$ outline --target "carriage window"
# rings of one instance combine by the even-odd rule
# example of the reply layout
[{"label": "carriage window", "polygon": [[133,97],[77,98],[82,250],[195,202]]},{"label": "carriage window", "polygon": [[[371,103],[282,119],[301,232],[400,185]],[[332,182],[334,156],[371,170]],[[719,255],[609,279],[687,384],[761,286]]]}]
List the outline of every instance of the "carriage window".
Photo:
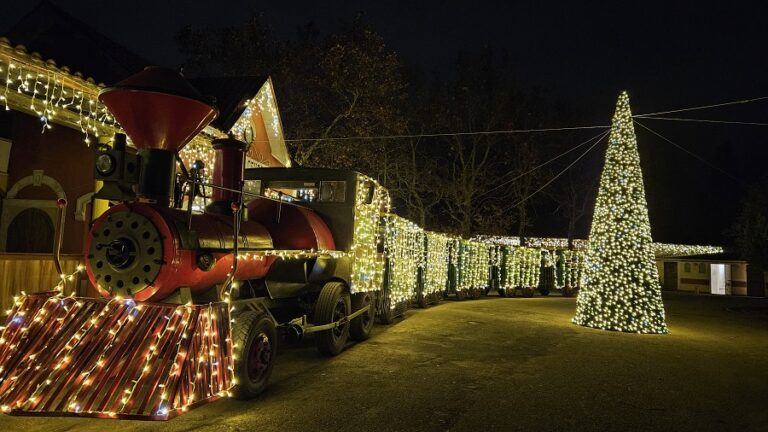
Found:
[{"label": "carriage window", "polygon": [[245,197],[246,200],[252,199],[256,196],[261,194],[261,180],[246,180],[244,182],[243,191],[247,194]]},{"label": "carriage window", "polygon": [[316,201],[318,189],[316,182],[308,181],[272,181],[265,184],[263,195],[269,198],[282,200],[288,202],[303,202],[307,203]]},{"label": "carriage window", "polygon": [[346,181],[271,181],[264,184],[263,195],[273,199],[277,199],[289,202],[305,203],[322,202],[345,202],[346,198]]},{"label": "carriage window", "polygon": [[324,202],[346,202],[346,181],[320,181],[320,192],[319,201]]}]

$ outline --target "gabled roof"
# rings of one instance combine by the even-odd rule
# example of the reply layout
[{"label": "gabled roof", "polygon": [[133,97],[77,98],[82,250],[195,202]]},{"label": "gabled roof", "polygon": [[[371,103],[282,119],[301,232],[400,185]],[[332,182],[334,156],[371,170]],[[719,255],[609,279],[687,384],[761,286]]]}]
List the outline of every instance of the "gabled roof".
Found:
[{"label": "gabled roof", "polygon": [[239,77],[188,78],[191,84],[203,95],[213,97],[216,106],[219,110],[219,115],[210,125],[225,133],[229,131],[241,116],[247,106],[248,101],[253,98],[268,79],[268,77],[243,76]]},{"label": "gabled roof", "polygon": [[103,35],[88,25],[64,11],[47,0],[43,0],[8,30],[4,34],[14,46],[20,44],[25,46],[29,52],[39,52],[44,59],[54,59],[60,68],[66,66],[74,73],[79,71],[86,77],[92,77],[95,81],[111,85],[141,70],[152,63]]}]

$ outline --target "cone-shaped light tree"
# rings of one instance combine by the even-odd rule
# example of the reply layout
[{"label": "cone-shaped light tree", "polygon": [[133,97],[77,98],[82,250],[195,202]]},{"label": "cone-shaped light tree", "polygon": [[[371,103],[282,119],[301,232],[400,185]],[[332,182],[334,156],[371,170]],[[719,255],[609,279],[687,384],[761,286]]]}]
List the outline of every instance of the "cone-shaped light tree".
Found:
[{"label": "cone-shaped light tree", "polygon": [[650,225],[638,150],[627,93],[623,92],[619,97],[613,121],[590,232],[581,291],[578,296],[576,315],[572,321],[577,324],[600,329],[645,333],[667,333],[667,329],[652,241]]}]

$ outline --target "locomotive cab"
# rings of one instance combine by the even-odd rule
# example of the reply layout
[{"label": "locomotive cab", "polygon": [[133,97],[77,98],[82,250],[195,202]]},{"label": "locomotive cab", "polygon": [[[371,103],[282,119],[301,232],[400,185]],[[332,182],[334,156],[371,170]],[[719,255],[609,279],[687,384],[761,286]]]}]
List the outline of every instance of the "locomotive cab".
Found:
[{"label": "locomotive cab", "polygon": [[[245,192],[268,198],[280,205],[284,204],[300,206],[310,209],[320,216],[331,232],[336,250],[348,252],[352,245],[354,237],[355,211],[358,195],[365,197],[365,201],[370,205],[374,195],[374,188],[380,187],[370,179],[354,171],[322,168],[253,168],[245,170]],[[281,223],[281,213],[277,212],[272,215],[260,214],[256,216],[252,210],[249,219],[276,226]]]},{"label": "locomotive cab", "polygon": [[[312,300],[318,296],[323,286],[330,282],[342,283],[351,294],[378,291],[383,281],[374,274],[383,272],[383,252],[379,237],[383,222],[379,216],[388,209],[375,198],[385,196],[387,191],[371,179],[354,171],[317,168],[254,168],[245,170],[243,191],[258,198],[247,201],[248,220],[267,227],[276,250],[293,250],[306,255],[287,260],[277,260],[271,266],[265,278],[256,284],[262,291],[255,293],[274,299],[287,299],[307,296]],[[373,268],[361,274],[360,265],[366,257],[380,264],[381,269]],[[372,232],[374,236],[365,235],[363,231]],[[240,298],[250,295],[241,291]]]}]

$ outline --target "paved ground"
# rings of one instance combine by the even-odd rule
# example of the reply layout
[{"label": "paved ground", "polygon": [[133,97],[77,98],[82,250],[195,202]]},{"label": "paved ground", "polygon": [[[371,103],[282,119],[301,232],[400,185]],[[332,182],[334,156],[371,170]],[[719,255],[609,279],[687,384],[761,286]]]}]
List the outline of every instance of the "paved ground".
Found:
[{"label": "paved ground", "polygon": [[448,302],[426,310],[410,311],[406,319],[388,327],[378,326],[374,337],[333,359],[320,358],[310,341],[281,350],[270,389],[258,401],[220,400],[165,423],[63,418],[35,418],[0,416],[0,431],[205,431],[394,431],[627,430],[768,431],[768,299],[743,299],[670,295],[665,298],[671,335],[653,336],[598,331],[575,326],[569,322],[575,308],[574,300],[560,297],[524,299],[490,298],[476,301]]}]

